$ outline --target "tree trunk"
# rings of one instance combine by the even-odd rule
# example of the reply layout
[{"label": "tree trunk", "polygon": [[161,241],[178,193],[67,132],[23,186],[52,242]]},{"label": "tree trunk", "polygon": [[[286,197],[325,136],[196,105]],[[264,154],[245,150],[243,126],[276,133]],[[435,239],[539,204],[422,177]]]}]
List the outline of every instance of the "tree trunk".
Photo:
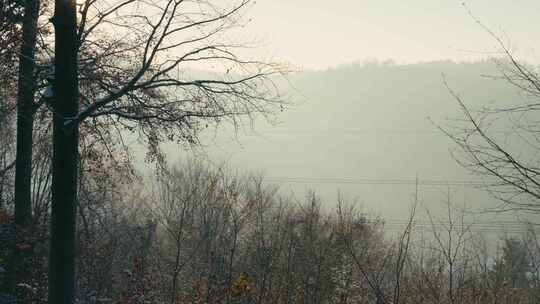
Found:
[{"label": "tree trunk", "polygon": [[78,124],[65,124],[77,115],[79,106],[78,91],[76,15],[76,7],[75,0],[56,0],[53,22],[55,27],[55,79],[53,89],[54,95],[53,142],[51,235],[49,265],[49,296],[48,303],[61,304],[72,304],[74,297],[75,259],[75,238],[77,193],[78,151]]},{"label": "tree trunk", "polygon": [[37,20],[39,12],[40,0],[27,0],[25,6],[25,12],[23,24],[23,37],[19,62],[18,88],[17,105],[17,141],[15,187],[15,221],[18,226],[26,226],[30,222],[31,214],[31,180],[32,160],[33,110],[35,90],[35,81],[34,77],[35,61],[35,53],[37,30]]},{"label": "tree trunk", "polygon": [[17,241],[12,246],[12,252],[8,262],[7,291],[13,292],[17,282],[23,282],[30,272],[24,267],[25,257],[28,253],[18,251],[16,243],[23,242],[27,238],[31,221],[31,187],[33,132],[33,113],[34,97],[36,89],[34,76],[35,64],[35,55],[37,31],[37,23],[39,12],[40,0],[26,0],[24,11],[22,41],[19,59],[17,107],[17,128],[15,174],[15,218]]}]

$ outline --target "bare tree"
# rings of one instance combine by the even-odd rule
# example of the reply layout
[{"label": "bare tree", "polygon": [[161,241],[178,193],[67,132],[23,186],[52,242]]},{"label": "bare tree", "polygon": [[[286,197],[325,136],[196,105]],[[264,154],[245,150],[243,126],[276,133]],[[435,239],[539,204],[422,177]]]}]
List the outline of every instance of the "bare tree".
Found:
[{"label": "bare tree", "polygon": [[211,199],[221,176],[217,174],[213,174],[203,169],[200,164],[191,164],[182,168],[174,168],[159,178],[155,196],[155,202],[151,208],[156,213],[155,217],[164,231],[164,247],[171,248],[172,259],[165,259],[165,267],[163,271],[170,274],[169,303],[173,304],[178,302],[180,273],[188,261],[192,261],[197,252],[199,242],[192,240],[193,232],[196,228],[198,211]]},{"label": "bare tree", "polygon": [[453,205],[450,191],[448,188],[444,203],[447,209],[446,220],[435,220],[428,209],[426,211],[428,215],[435,244],[432,249],[441,256],[443,264],[442,272],[446,274],[442,279],[445,284],[445,297],[449,303],[459,303],[463,301],[464,282],[468,264],[468,255],[466,250],[468,243],[471,239],[471,234],[470,227],[472,224],[465,221],[466,212],[465,206],[462,210],[458,210],[457,215]]},{"label": "bare tree", "polygon": [[[164,139],[198,143],[198,132],[210,123],[228,120],[236,126],[239,118],[256,114],[267,115],[271,109],[277,109],[281,104],[270,76],[283,72],[282,66],[251,60],[243,60],[235,54],[245,46],[228,41],[224,33],[241,25],[241,15],[250,2],[249,0],[236,1],[232,5],[221,7],[211,2],[193,1],[160,1],[144,4],[133,0],[112,2],[88,1],[81,8],[82,19],[80,23],[79,35],[82,66],[87,65],[94,68],[84,70],[81,80],[86,92],[83,100],[83,110],[75,117],[66,121],[68,125],[80,122],[87,118],[101,118],[108,121],[119,120],[127,129],[136,130],[146,136],[150,145],[155,149],[158,142]],[[140,14],[138,7],[142,5],[148,9],[148,14]],[[198,67],[211,70],[207,72],[192,71]],[[114,36],[109,29],[114,29]]]},{"label": "bare tree", "polygon": [[369,223],[365,217],[357,214],[353,207],[347,208],[343,201],[339,198],[337,208],[339,223],[338,221],[340,237],[347,254],[351,261],[351,266],[357,270],[357,274],[367,287],[367,291],[370,296],[363,294],[360,295],[359,300],[373,299],[376,304],[384,304],[389,303],[390,296],[387,291],[384,281],[390,255],[390,250],[383,244],[376,244],[381,239],[377,234],[381,226],[381,222],[376,221]]},{"label": "bare tree", "polygon": [[[206,1],[190,1],[174,0],[149,2],[130,0],[107,2],[88,1],[82,6],[78,32],[75,28],[75,1],[57,1],[54,20],[56,30],[55,49],[55,72],[53,113],[54,117],[53,141],[54,145],[53,162],[50,300],[55,303],[61,299],[67,303],[72,300],[73,254],[75,218],[79,125],[87,119],[121,120],[126,129],[136,129],[147,138],[150,148],[157,153],[160,142],[165,139],[194,144],[198,142],[198,132],[209,122],[219,123],[226,118],[236,126],[242,115],[267,114],[270,109],[280,105],[270,76],[281,71],[275,65],[240,59],[235,54],[236,45],[224,41],[220,34],[238,24],[237,19],[250,0],[242,0],[224,9]],[[108,77],[80,79],[88,94],[82,96],[82,111],[78,111],[77,56],[85,43],[97,46],[89,59],[94,65],[96,73]],[[190,64],[201,65],[206,62],[226,65],[227,70],[197,79],[184,79],[183,72]],[[98,32],[105,29],[115,37],[102,44]],[[113,51],[116,61],[109,56],[99,56]],[[139,13],[140,4],[146,8],[146,14]],[[116,62],[112,67],[108,62]]]},{"label": "bare tree", "polygon": [[[8,38],[7,43],[14,47],[20,48],[18,55],[17,91],[17,125],[14,196],[16,235],[17,240],[12,246],[12,254],[8,267],[7,290],[13,294],[16,283],[27,281],[29,272],[23,265],[29,252],[19,250],[17,244],[27,242],[30,232],[32,200],[31,194],[33,124],[34,112],[34,97],[36,89],[34,73],[36,64],[35,56],[36,44],[38,33],[38,17],[40,10],[40,0],[24,1],[20,10],[22,24],[20,38],[15,34]],[[12,26],[16,28],[20,20],[11,18],[2,19],[6,25],[2,28]],[[17,14],[17,4],[8,6]],[[14,51],[3,51],[4,55],[9,57],[10,53]],[[11,69],[6,69],[8,75]],[[15,61],[14,55],[11,60]]]},{"label": "bare tree", "polygon": [[465,96],[461,96],[444,81],[450,93],[456,101],[463,114],[462,124],[454,124],[441,130],[457,144],[458,150],[456,157],[459,163],[476,175],[484,179],[485,188],[502,203],[492,209],[499,211],[516,210],[536,213],[540,211],[540,176],[539,161],[536,156],[538,152],[540,140],[540,130],[538,126],[538,112],[540,108],[540,78],[537,68],[519,60],[507,46],[503,39],[482,23],[469,12],[471,17],[495,40],[502,56],[493,59],[494,63],[499,67],[500,75],[488,76],[493,78],[502,80],[517,89],[520,95],[516,100],[508,101],[506,106],[485,106],[480,109],[473,110],[467,105]]}]

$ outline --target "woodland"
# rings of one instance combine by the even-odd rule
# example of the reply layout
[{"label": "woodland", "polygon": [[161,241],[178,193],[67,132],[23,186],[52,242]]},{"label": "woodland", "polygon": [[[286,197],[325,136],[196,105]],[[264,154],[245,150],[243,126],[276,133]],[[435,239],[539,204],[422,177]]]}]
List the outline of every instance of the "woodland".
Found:
[{"label": "woodland", "polygon": [[[214,165],[194,155],[179,162],[163,151],[162,144],[176,144],[182,152],[199,146],[205,130],[225,127],[237,130],[261,120],[270,121],[291,105],[280,88],[292,71],[287,65],[252,58],[244,52],[251,46],[233,41],[228,34],[240,33],[248,23],[250,0],[218,1],[195,0],[0,0],[0,217],[0,303],[114,303],[121,304],[152,303],[186,304],[205,303],[288,303],[319,304],[328,303],[421,304],[540,303],[540,241],[534,221],[519,223],[519,234],[501,234],[497,241],[483,237],[492,227],[467,221],[467,210],[454,201],[449,188],[446,194],[444,216],[433,215],[421,205],[419,185],[402,201],[410,206],[407,218],[396,232],[383,218],[366,213],[353,201],[338,193],[333,201],[323,201],[315,189],[299,196],[284,193],[261,174],[242,173],[227,165]],[[528,96],[528,102],[516,106],[472,111],[448,83],[447,87],[463,120],[458,125],[437,127],[456,146],[458,164],[485,178],[482,188],[492,195],[499,212],[540,213],[540,182],[537,156],[540,82],[536,68],[518,61],[498,37],[486,29],[500,47],[502,56],[496,62],[502,79]],[[491,132],[490,121],[518,114],[513,141]],[[153,168],[149,174],[138,169],[136,153],[144,150],[144,161]],[[419,213],[427,214],[427,220],[418,220]]]}]

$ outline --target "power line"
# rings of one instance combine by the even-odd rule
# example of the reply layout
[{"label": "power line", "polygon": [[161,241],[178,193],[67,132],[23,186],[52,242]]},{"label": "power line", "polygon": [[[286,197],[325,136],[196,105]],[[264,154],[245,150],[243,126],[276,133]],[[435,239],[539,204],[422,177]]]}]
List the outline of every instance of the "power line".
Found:
[{"label": "power line", "polygon": [[[538,225],[532,224],[535,227],[525,227],[527,223],[523,223],[515,221],[499,221],[495,222],[491,221],[486,221],[482,222],[474,222],[452,223],[452,228],[456,231],[463,229],[473,232],[490,233],[515,233],[520,234],[532,231],[536,232],[540,232],[540,228]],[[434,222],[423,220],[413,220],[413,228],[423,230],[445,230],[450,228],[450,221],[434,221]],[[385,231],[401,231],[409,224],[409,220],[387,220],[381,219],[380,222]],[[379,220],[368,219],[366,223],[377,223]]]},{"label": "power line", "polygon": [[369,134],[380,135],[384,134],[395,135],[423,135],[444,134],[437,130],[428,130],[412,129],[408,130],[404,129],[354,129],[334,130],[330,129],[308,130],[295,129],[285,130],[275,130],[267,130],[255,131],[253,135],[262,134],[289,135],[300,135],[304,134],[308,135],[315,134],[329,134],[333,135],[340,134],[349,134],[353,135],[358,134]]},{"label": "power line", "polygon": [[[275,135],[309,135],[328,134],[335,135],[339,134],[360,135],[437,135],[437,134],[445,136],[440,130],[432,129],[370,129],[366,128],[366,129],[307,129],[304,130],[300,129],[274,129],[255,131],[251,134],[245,134],[255,136],[264,134]],[[497,130],[489,132],[493,134],[506,134],[510,133],[509,131],[501,130]]]},{"label": "power line", "polygon": [[485,186],[486,182],[475,180],[448,180],[426,179],[417,180],[413,179],[364,179],[342,178],[320,177],[269,177],[264,180],[271,182],[279,183],[280,182],[302,184],[346,184],[369,185],[408,185],[431,186],[452,186],[475,187]]},{"label": "power line", "polygon": [[[451,223],[454,226],[466,226],[475,225],[498,226],[521,226],[530,224],[526,222],[512,221],[485,221],[463,222],[459,222],[455,221]],[[445,225],[449,226],[451,222],[447,221],[442,221],[436,220],[432,222],[427,220],[413,220],[413,223],[418,224],[425,225],[429,225],[433,224],[438,225]],[[375,219],[368,219],[369,222],[373,222],[375,223],[379,221],[386,223],[399,224],[408,224],[410,220],[400,219],[393,219],[387,220],[383,219],[379,220]]]},{"label": "power line", "polygon": [[[478,187],[487,185],[486,182],[478,180],[453,180],[431,179],[370,179],[362,178],[358,179],[338,177],[340,178],[326,177],[270,177],[265,179],[266,182],[279,183],[314,184],[345,184],[368,185],[403,185],[412,186],[416,185],[423,186],[434,186],[432,187],[445,186]],[[514,221],[490,221],[486,222],[476,222],[452,223],[453,229],[462,229],[464,228],[473,232],[488,233],[503,233],[520,234],[532,231],[540,232],[540,227],[526,228],[525,223]],[[414,227],[421,229],[435,229],[437,230],[449,227],[450,221],[439,221],[413,220]],[[402,231],[409,221],[396,219],[392,220],[379,219],[385,231]],[[367,219],[367,223],[377,223],[378,219]]]}]

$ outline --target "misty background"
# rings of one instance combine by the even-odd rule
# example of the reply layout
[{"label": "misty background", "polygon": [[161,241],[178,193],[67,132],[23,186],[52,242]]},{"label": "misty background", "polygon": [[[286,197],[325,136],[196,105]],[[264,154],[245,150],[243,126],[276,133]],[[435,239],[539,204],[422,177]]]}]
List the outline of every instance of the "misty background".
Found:
[{"label": "misty background", "polygon": [[[194,151],[172,144],[165,144],[164,149],[171,164],[197,156],[216,166],[225,166],[238,173],[253,172],[263,175],[266,183],[277,185],[282,194],[301,198],[313,190],[322,198],[324,208],[333,209],[339,194],[353,202],[371,216],[385,218],[389,230],[401,231],[408,217],[418,177],[421,211],[417,214],[418,224],[429,220],[425,211],[429,209],[437,219],[444,221],[447,216],[446,202],[449,197],[454,207],[466,209],[469,214],[466,222],[475,222],[482,231],[488,223],[494,231],[485,231],[497,238],[501,233],[518,234],[524,231],[519,221],[536,221],[537,216],[518,213],[488,213],[500,203],[483,189],[484,177],[473,175],[456,162],[456,145],[440,128],[454,130],[464,116],[450,90],[460,95],[471,110],[479,110],[487,106],[500,107],[522,103],[528,98],[505,80],[499,79],[501,70],[496,59],[502,56],[496,40],[489,32],[499,35],[516,55],[532,64],[538,63],[535,49],[539,46],[537,41],[530,41],[531,26],[539,22],[531,17],[540,10],[540,4],[534,1],[502,2],[495,6],[489,1],[415,1],[414,6],[397,1],[341,1],[337,3],[297,1],[260,1],[251,6],[249,22],[235,33],[251,46],[244,51],[256,57],[285,63],[295,72],[276,81],[290,105],[269,122],[261,118],[238,129],[223,124],[202,134],[202,146]],[[502,140],[511,134],[511,126],[499,120],[492,128]],[[150,174],[154,166],[140,161],[143,172]],[[144,150],[139,150],[138,159],[144,159]]]},{"label": "misty background", "polygon": [[[279,115],[275,124],[260,120],[235,132],[232,128],[222,126],[203,135],[204,148],[196,152],[199,156],[218,166],[224,164],[240,172],[256,171],[264,175],[267,183],[278,185],[283,193],[303,197],[309,190],[314,190],[322,197],[324,206],[330,209],[334,206],[339,193],[350,200],[355,200],[366,213],[385,218],[389,224],[401,223],[408,217],[416,186],[415,179],[419,178],[419,194],[422,207],[429,208],[437,217],[445,215],[447,194],[451,195],[452,203],[457,207],[466,207],[471,213],[469,221],[515,220],[515,214],[475,214],[495,206],[499,203],[481,188],[482,177],[472,175],[458,164],[454,156],[456,145],[439,129],[458,125],[462,114],[457,103],[443,81],[460,94],[472,109],[478,109],[485,105],[506,104],[524,99],[517,90],[504,81],[488,77],[499,72],[494,62],[458,63],[443,61],[436,62],[400,65],[390,62],[377,62],[345,65],[321,71],[307,71],[296,74],[290,78],[289,93],[294,104]],[[192,157],[191,153],[172,144],[164,147],[171,162]],[[424,210],[418,214],[419,221],[426,220]],[[513,232],[512,227],[507,227],[506,232]]]},{"label": "misty background", "polygon": [[[332,208],[339,194],[357,202],[367,213],[385,218],[390,225],[406,220],[415,190],[415,178],[419,179],[419,193],[422,206],[443,217],[446,211],[445,202],[449,193],[454,205],[469,209],[471,221],[490,222],[516,221],[530,217],[514,214],[482,213],[487,209],[496,207],[498,202],[482,189],[482,177],[472,175],[458,164],[453,154],[456,146],[439,128],[455,127],[463,116],[450,90],[458,93],[473,111],[486,106],[501,106],[522,103],[526,97],[505,81],[497,78],[502,73],[493,59],[501,55],[497,42],[484,26],[502,38],[515,55],[533,64],[539,63],[535,53],[539,42],[530,40],[531,30],[539,21],[533,17],[540,9],[540,4],[535,1],[501,2],[494,6],[492,1],[416,1],[412,4],[399,1],[342,1],[338,2],[296,0],[292,1],[259,1],[251,7],[248,24],[236,33],[255,47],[244,51],[256,57],[285,63],[297,72],[278,82],[291,105],[280,113],[272,123],[259,119],[239,130],[222,125],[202,136],[203,148],[194,153],[217,165],[225,164],[240,171],[261,172],[267,182],[278,185],[283,193],[301,197],[314,188],[323,199],[325,207]],[[193,153],[170,143],[164,148],[171,162],[192,157]],[[501,122],[496,128],[505,136],[505,124]],[[512,232],[513,223],[500,231]],[[420,221],[425,219],[425,212],[420,212]]]}]

